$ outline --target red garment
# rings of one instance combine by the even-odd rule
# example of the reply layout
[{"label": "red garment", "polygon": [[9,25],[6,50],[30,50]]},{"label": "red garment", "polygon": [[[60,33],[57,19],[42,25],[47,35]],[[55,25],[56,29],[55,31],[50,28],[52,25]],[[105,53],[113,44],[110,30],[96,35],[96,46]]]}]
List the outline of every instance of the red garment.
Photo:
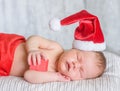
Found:
[{"label": "red garment", "polygon": [[40,71],[44,72],[48,70],[48,60],[45,60],[41,59],[41,64],[39,65],[34,66],[33,64],[31,65],[30,66],[30,70],[33,70]]},{"label": "red garment", "polygon": [[25,42],[25,38],[23,36],[14,34],[10,34],[0,33],[0,76],[8,76],[9,75],[12,63],[13,62],[14,54],[16,48],[20,43]]}]

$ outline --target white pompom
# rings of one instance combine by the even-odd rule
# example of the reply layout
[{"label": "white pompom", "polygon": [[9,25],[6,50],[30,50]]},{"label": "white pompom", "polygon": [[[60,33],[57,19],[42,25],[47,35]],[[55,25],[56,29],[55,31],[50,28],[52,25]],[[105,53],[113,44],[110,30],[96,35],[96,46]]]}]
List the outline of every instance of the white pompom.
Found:
[{"label": "white pompom", "polygon": [[54,31],[60,31],[61,29],[60,19],[56,18],[53,18],[50,22],[49,24],[51,29]]}]

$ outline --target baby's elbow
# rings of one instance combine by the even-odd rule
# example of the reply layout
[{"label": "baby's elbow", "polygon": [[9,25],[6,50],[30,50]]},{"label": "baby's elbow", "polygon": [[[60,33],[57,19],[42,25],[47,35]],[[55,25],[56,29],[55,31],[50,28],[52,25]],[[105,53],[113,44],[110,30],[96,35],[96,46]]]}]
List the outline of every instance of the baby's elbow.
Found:
[{"label": "baby's elbow", "polygon": [[35,79],[29,70],[24,73],[24,78],[27,82],[34,83],[36,82],[34,81]]},{"label": "baby's elbow", "polygon": [[39,78],[39,75],[35,72],[37,71],[29,70],[25,72],[24,75],[24,79],[28,82],[29,82],[33,84],[37,84],[44,83],[44,80],[40,78],[42,77]]},{"label": "baby's elbow", "polygon": [[24,74],[24,79],[29,82],[30,82],[31,78],[29,70],[28,72],[27,70]]}]

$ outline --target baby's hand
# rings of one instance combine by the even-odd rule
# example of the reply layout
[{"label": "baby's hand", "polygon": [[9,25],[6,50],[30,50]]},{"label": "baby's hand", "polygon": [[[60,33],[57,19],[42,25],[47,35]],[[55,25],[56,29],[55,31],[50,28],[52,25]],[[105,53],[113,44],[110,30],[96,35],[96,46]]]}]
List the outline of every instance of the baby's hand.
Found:
[{"label": "baby's hand", "polygon": [[58,78],[58,81],[70,81],[71,80],[70,77],[63,75],[62,74],[58,72],[57,74]]},{"label": "baby's hand", "polygon": [[33,66],[40,65],[41,64],[41,60],[48,61],[47,57],[41,52],[38,50],[34,50],[36,51],[30,51],[28,54],[28,64],[31,65],[35,65]]}]

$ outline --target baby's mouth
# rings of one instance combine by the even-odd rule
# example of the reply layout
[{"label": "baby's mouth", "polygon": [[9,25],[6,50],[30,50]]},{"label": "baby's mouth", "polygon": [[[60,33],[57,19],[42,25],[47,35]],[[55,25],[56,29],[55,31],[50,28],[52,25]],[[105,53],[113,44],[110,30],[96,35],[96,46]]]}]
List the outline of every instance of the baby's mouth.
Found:
[{"label": "baby's mouth", "polygon": [[66,68],[68,72],[70,69],[70,65],[67,61],[66,64]]}]

